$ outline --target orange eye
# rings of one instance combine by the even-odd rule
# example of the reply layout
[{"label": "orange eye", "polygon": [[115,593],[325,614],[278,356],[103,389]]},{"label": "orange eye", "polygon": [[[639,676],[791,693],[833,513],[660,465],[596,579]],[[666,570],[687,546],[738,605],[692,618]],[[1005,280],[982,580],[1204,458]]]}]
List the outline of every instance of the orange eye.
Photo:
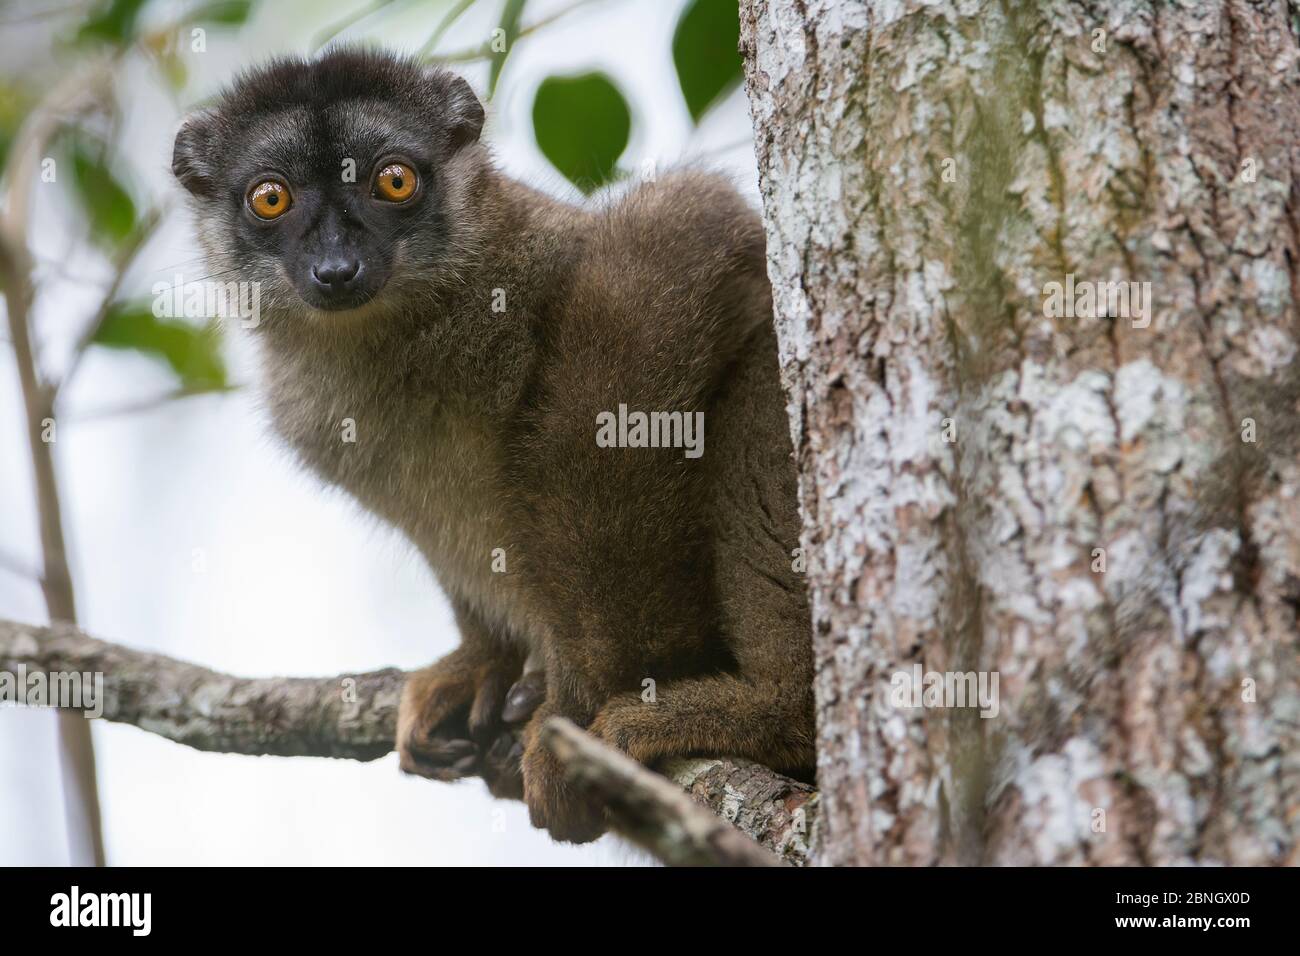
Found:
[{"label": "orange eye", "polygon": [[414,193],[417,185],[417,178],[413,169],[403,163],[393,162],[381,169],[377,175],[374,186],[375,196],[386,201],[396,203],[406,202]]},{"label": "orange eye", "polygon": [[258,217],[267,220],[272,220],[284,214],[293,205],[287,186],[276,180],[268,180],[260,183],[251,190],[248,196],[249,206]]}]

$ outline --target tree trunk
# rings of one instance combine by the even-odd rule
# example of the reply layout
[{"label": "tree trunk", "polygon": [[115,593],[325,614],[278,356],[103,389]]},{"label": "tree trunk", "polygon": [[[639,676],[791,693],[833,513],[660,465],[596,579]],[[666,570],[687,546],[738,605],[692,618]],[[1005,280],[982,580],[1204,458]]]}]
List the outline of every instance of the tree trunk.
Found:
[{"label": "tree trunk", "polygon": [[[1295,864],[1300,830],[1300,644],[1300,364],[1296,363],[1300,268],[1300,15],[1281,0],[1180,3],[942,0],[745,0],[740,23],[769,242],[769,262],[798,467],[818,670],[820,862],[834,864]],[[919,663],[925,672],[983,672],[1000,692],[996,717],[961,706],[904,706],[892,690]],[[1089,308],[1085,291],[1105,282],[1136,283],[1106,309]]]}]

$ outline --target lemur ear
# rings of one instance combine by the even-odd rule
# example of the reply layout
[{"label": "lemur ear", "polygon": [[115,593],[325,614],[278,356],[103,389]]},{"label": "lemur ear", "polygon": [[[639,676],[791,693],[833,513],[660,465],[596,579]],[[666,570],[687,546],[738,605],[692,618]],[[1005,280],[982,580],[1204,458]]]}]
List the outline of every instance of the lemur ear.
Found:
[{"label": "lemur ear", "polygon": [[176,136],[173,150],[172,171],[180,183],[191,193],[198,196],[210,195],[214,186],[212,174],[214,158],[213,154],[216,114],[215,110],[206,109],[197,111],[187,116]]},{"label": "lemur ear", "polygon": [[453,152],[478,140],[485,121],[485,112],[481,103],[467,82],[458,75],[437,68],[430,70],[430,77],[439,101],[438,105],[448,120],[449,144]]}]

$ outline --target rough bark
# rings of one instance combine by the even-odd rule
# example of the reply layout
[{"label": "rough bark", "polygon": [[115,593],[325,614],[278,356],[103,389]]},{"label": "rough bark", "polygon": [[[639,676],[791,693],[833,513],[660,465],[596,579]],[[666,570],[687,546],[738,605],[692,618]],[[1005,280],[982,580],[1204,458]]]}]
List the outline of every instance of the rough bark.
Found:
[{"label": "rough bark", "polygon": [[[1300,668],[1296,626],[1300,597],[1300,366],[1295,362],[1300,289],[1300,15],[1284,1],[1005,3],[995,0],[748,0],[740,24],[769,242],[769,263],[798,464],[817,657],[822,863],[1255,864],[1296,861],[1300,832]],[[918,662],[931,671],[986,671],[1000,676],[1000,713],[985,721],[968,709],[892,707],[890,679]],[[1150,326],[1116,317],[1052,317],[1045,308],[1045,286],[1076,280],[1150,282],[1155,308]],[[1244,419],[1255,424],[1256,441],[1243,441]]]},{"label": "rough bark", "polygon": [[[398,704],[406,673],[396,669],[324,678],[237,678],[164,656],[95,640],[71,625],[30,626],[0,619],[0,672],[103,674],[102,719],[131,725],[199,750],[253,755],[310,756],[373,760],[393,750]],[[714,758],[669,760],[660,770],[670,780],[755,843],[790,865],[804,864],[817,819],[817,798],[812,788],[748,761]],[[746,859],[742,843],[654,798],[655,788],[644,779],[657,776],[644,771],[635,781],[643,798],[617,822],[642,844],[658,837],[658,848],[676,852],[675,862],[735,862]],[[612,750],[597,783],[630,779]],[[590,775],[605,746],[584,735],[583,766]],[[654,827],[668,820],[677,830],[655,834]],[[705,861],[707,848],[714,847],[721,856]]]},{"label": "rough bark", "polygon": [[681,758],[666,761],[659,769],[697,802],[709,808],[747,835],[788,863],[799,867],[808,864],[818,834],[819,796],[812,786],[784,776],[754,762],[729,758]]}]

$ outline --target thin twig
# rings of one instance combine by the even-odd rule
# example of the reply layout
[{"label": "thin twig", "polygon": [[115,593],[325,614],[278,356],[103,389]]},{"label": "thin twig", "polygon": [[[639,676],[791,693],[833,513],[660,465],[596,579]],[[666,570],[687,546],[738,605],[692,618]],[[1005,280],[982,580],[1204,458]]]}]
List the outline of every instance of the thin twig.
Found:
[{"label": "thin twig", "polygon": [[102,297],[95,315],[82,331],[74,347],[67,366],[54,388],[56,400],[60,390],[72,380],[86,352],[112,311],[126,274],[141,248],[154,232],[161,219],[161,210],[156,208],[151,210],[138,222],[116,253],[112,278]]},{"label": "thin twig", "polygon": [[346,15],[339,20],[325,28],[315,35],[311,41],[313,50],[318,50],[330,42],[343,32],[352,26],[382,9],[392,4],[395,0],[371,0],[371,2]]},{"label": "thin twig", "polygon": [[[431,53],[422,55],[429,62],[441,63],[469,62],[492,57],[496,51],[492,50],[491,40],[478,46],[444,54]],[[580,8],[598,0],[574,0],[570,4],[528,26],[521,28],[515,39],[516,41],[540,30]]]},{"label": "thin twig", "polygon": [[[60,496],[50,443],[44,441],[45,423],[53,420],[54,389],[41,381],[29,323],[33,292],[32,280],[33,264],[27,240],[33,184],[37,181],[36,171],[51,139],[69,113],[104,96],[110,88],[109,59],[95,58],[54,86],[25,121],[11,149],[7,172],[7,191],[4,216],[0,221],[0,266],[11,337],[25,407],[42,548],[43,571],[40,578],[48,615],[52,621],[76,621],[76,606],[62,523]],[[60,751],[70,846],[76,863],[104,864],[104,854],[93,745],[88,724],[72,715],[59,714]]]},{"label": "thin twig", "polygon": [[159,395],[108,407],[94,409],[81,414],[66,417],[70,423],[83,424],[156,410],[182,400],[198,396],[226,394],[240,390],[240,385],[223,385],[212,387],[180,387]]},{"label": "thin twig", "polygon": [[416,56],[420,58],[426,57],[433,49],[448,29],[474,2],[474,0],[460,0],[440,19],[433,32],[417,52]]},{"label": "thin twig", "polygon": [[541,740],[560,760],[571,782],[602,802],[619,832],[672,866],[781,866],[783,861],[716,815],[703,809],[666,779],[591,736],[564,718],[553,717],[543,726]]}]

